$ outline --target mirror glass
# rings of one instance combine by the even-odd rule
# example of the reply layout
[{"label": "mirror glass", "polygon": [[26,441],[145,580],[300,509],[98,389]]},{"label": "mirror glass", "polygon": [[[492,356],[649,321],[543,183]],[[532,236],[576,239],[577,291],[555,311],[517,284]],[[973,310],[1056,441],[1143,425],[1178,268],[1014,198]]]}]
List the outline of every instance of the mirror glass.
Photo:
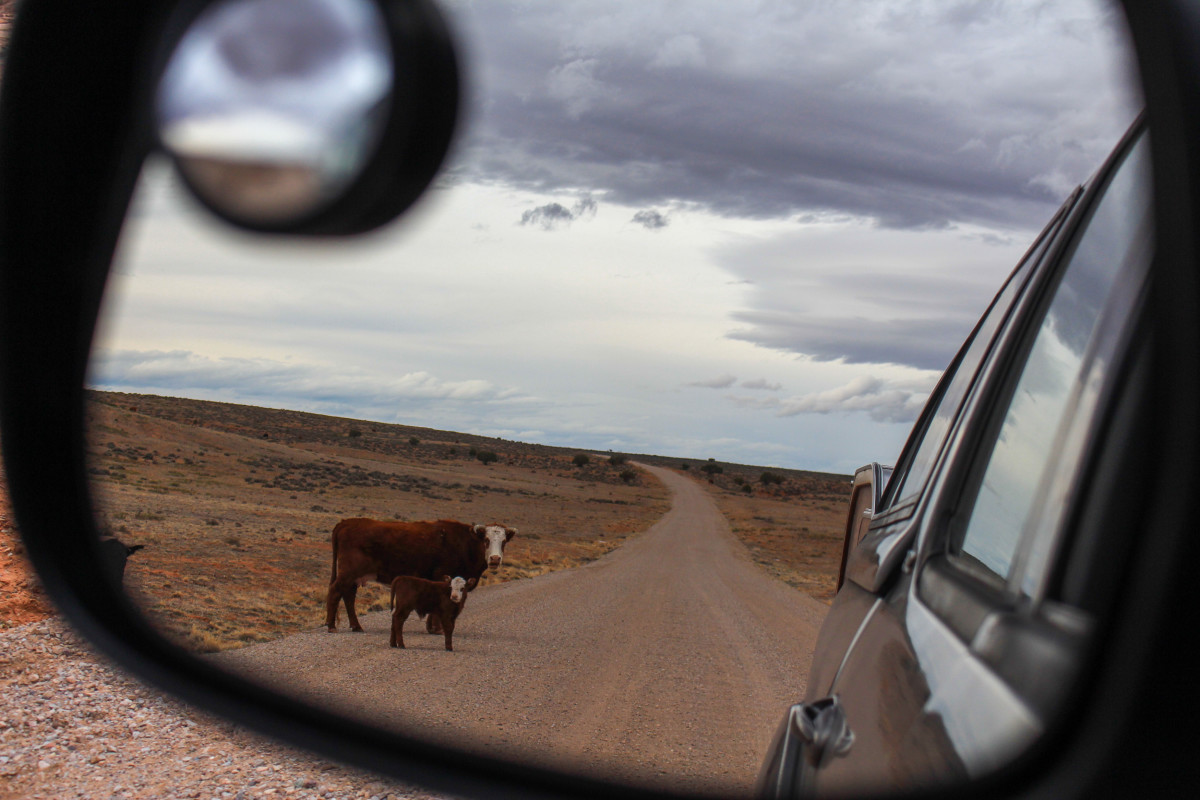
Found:
[{"label": "mirror glass", "polygon": [[[820,628],[832,606],[855,468],[874,461],[893,464],[931,388],[1017,261],[1074,186],[1098,168],[1138,111],[1120,15],[1101,3],[870,5],[851,15],[840,5],[606,2],[498,2],[445,4],[468,71],[466,123],[458,147],[427,195],[397,223],[352,241],[299,243],[256,237],[200,212],[164,159],[147,161],[120,245],[91,362],[90,468],[103,529],[131,547],[124,584],[152,621],[179,645],[303,701],[472,750],[675,791],[747,796],[786,708],[805,697]],[[237,91],[212,107],[229,120],[246,112],[297,115],[312,134],[343,129],[329,119],[359,119],[382,94],[301,92],[290,77],[244,106]],[[406,648],[392,647],[390,536],[403,530],[424,584],[402,581],[397,591],[418,610],[453,601],[444,577],[477,581],[456,613],[451,652],[414,612],[401,630]],[[963,776],[962,762],[932,763],[932,748],[920,751],[929,775]],[[294,44],[342,54],[341,44],[311,32]],[[908,729],[850,720],[854,733]],[[350,632],[345,603],[351,595],[363,632]],[[290,15],[294,1],[246,6]],[[920,698],[892,674],[893,697]],[[181,105],[210,116],[200,93]]]},{"label": "mirror glass", "polygon": [[278,223],[312,214],[355,179],[370,155],[385,122],[392,85],[392,61],[380,11],[371,0],[221,0],[207,7],[181,38],[163,74],[156,99],[160,139],[196,192],[215,208],[237,220],[253,223]]}]

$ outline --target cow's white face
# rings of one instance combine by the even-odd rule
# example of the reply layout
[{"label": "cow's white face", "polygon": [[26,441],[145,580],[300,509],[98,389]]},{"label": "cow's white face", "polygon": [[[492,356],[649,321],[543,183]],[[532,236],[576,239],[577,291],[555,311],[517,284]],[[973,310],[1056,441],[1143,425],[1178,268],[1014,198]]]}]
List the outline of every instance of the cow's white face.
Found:
[{"label": "cow's white face", "polygon": [[453,603],[459,603],[463,602],[465,594],[464,594],[467,581],[461,577],[455,577],[450,580],[450,597]]},{"label": "cow's white face", "polygon": [[491,525],[476,525],[475,530],[483,539],[485,543],[485,557],[488,563],[488,568],[493,572],[497,570],[501,563],[504,547],[508,540],[516,533],[516,529],[508,528],[502,525],[493,524]]}]

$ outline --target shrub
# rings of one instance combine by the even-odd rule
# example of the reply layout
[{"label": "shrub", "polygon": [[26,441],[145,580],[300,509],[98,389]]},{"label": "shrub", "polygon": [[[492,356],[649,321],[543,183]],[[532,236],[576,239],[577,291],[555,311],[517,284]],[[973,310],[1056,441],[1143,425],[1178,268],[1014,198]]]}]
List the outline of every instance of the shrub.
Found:
[{"label": "shrub", "polygon": [[590,459],[586,454],[581,453],[575,455],[572,460],[572,463],[577,467],[583,467],[589,463]]},{"label": "shrub", "polygon": [[498,461],[498,456],[495,452],[489,451],[478,451],[475,455],[476,458],[486,465]]},{"label": "shrub", "polygon": [[769,472],[764,471],[761,475],[759,481],[764,485],[775,484],[780,485],[784,482],[784,478],[782,476]]},{"label": "shrub", "polygon": [[351,427],[349,430],[347,435],[352,438],[361,437],[364,433],[359,429]]},{"label": "shrub", "polygon": [[723,473],[723,469],[721,466],[714,463],[706,463],[701,468],[702,471],[710,475],[710,476]]},{"label": "shrub", "polygon": [[625,483],[632,483],[637,477],[637,472],[633,469],[625,469],[618,475]]},{"label": "shrub", "polygon": [[742,490],[747,494],[752,494],[752,488],[751,484],[747,483],[742,483]]},{"label": "shrub", "polygon": [[609,457],[609,464],[615,466],[622,465],[627,462],[627,458],[623,455],[615,454]]},{"label": "shrub", "polygon": [[420,441],[417,437],[409,437],[408,443],[413,446],[419,445]]}]

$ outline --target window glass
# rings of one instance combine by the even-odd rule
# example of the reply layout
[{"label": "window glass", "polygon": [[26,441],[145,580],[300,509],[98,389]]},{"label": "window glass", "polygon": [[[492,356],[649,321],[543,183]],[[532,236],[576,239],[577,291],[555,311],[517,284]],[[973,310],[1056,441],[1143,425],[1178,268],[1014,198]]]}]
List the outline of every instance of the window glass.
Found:
[{"label": "window glass", "polygon": [[922,487],[940,449],[942,443],[989,345],[1033,264],[1037,264],[1052,237],[1051,233],[1060,224],[1065,212],[1065,205],[1043,232],[1035,245],[1014,271],[984,316],[959,359],[949,368],[954,374],[943,379],[943,389],[936,409],[929,418],[924,432],[904,475],[897,475],[899,482],[893,482],[898,488],[893,492],[889,486],[889,495],[894,498],[904,499],[916,494]]},{"label": "window glass", "polygon": [[1123,266],[1146,255],[1136,246],[1150,226],[1148,142],[1142,137],[1107,188],[1069,262],[1033,344],[996,439],[958,549],[1003,579],[1008,577],[1023,529],[1032,515],[1039,490],[1057,451],[1054,445],[1060,425],[1075,407],[1069,402],[1086,363],[1085,357],[1104,307]]}]

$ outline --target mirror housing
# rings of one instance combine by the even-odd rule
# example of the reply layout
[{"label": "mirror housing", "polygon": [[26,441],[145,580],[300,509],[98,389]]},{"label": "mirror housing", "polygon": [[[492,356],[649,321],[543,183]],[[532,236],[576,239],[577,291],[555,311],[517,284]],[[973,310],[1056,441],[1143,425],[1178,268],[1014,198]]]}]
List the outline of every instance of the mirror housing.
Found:
[{"label": "mirror housing", "polygon": [[[98,546],[84,462],[83,384],[97,308],[139,167],[153,143],[147,116],[153,89],[151,66],[169,28],[163,2],[131,0],[106,6],[104,14],[83,14],[72,0],[41,0],[22,4],[14,29],[0,100],[0,426],[14,512],[27,550],[48,592],[71,623],[116,662],[166,691],[267,734],[354,764],[447,791],[502,797],[612,796],[611,785],[447,750],[326,715],[221,672],[165,643],[95,566]],[[1079,709],[1062,728],[1050,732],[1036,757],[977,789],[979,795],[1078,797],[1166,793],[1196,782],[1196,766],[1157,736],[1129,736],[1149,719],[1169,728],[1190,720],[1198,704],[1191,655],[1199,631],[1170,621],[1195,603],[1194,570],[1200,541],[1192,533],[1192,498],[1200,489],[1200,433],[1196,416],[1200,323],[1197,317],[1200,187],[1200,15],[1193,6],[1169,1],[1126,3],[1139,57],[1153,131],[1158,246],[1152,306],[1161,329],[1154,346],[1156,405],[1150,447],[1164,480],[1154,481],[1143,522],[1147,534],[1102,644],[1113,663],[1098,663],[1084,690],[1107,702]],[[406,204],[405,181],[386,180],[358,201],[299,233],[350,233],[380,225]],[[895,546],[879,541],[870,560],[878,577]],[[852,580],[865,579],[856,563],[847,565]],[[625,797],[650,796],[627,789]]]},{"label": "mirror housing", "polygon": [[[856,470],[852,485],[851,500],[844,532],[843,549],[837,585],[839,590],[847,579],[873,593],[878,593],[898,558],[897,551],[903,551],[903,545],[897,542],[895,535],[881,535],[881,531],[873,526],[873,520],[884,515],[880,504],[894,468],[874,462]],[[903,518],[888,514],[887,519]]]}]

